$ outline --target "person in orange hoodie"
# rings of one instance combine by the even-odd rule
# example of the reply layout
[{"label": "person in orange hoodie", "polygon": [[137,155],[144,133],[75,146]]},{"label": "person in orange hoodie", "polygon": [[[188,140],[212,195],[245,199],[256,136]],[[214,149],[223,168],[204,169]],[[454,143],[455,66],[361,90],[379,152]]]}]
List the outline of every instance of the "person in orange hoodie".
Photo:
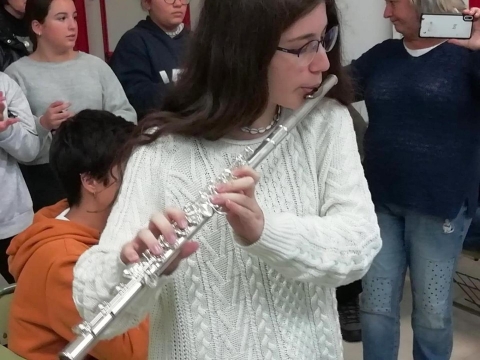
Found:
[{"label": "person in orange hoodie", "polygon": [[[106,111],[84,110],[60,125],[54,136],[50,152],[50,162],[67,194],[67,199],[41,210],[35,214],[32,225],[13,239],[7,251],[9,258],[9,269],[17,284],[10,311],[8,347],[18,355],[30,360],[49,360],[58,359],[58,354],[75,336],[71,329],[82,321],[76,309],[72,295],[73,269],[79,257],[90,247],[98,243],[100,234],[105,225],[119,187],[112,164],[117,153],[134,128],[133,124]],[[100,342],[90,353],[91,359],[106,360],[146,360],[148,351],[148,319],[138,327],[111,340]]]}]

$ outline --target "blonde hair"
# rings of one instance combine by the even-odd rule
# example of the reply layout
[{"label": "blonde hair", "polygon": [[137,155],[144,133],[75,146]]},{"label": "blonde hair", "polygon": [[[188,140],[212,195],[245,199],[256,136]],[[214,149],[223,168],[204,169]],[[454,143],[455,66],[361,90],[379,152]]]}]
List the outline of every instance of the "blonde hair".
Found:
[{"label": "blonde hair", "polygon": [[410,0],[417,10],[418,14],[425,13],[431,13],[435,14],[448,13],[456,13],[461,12],[467,8],[463,0]]}]

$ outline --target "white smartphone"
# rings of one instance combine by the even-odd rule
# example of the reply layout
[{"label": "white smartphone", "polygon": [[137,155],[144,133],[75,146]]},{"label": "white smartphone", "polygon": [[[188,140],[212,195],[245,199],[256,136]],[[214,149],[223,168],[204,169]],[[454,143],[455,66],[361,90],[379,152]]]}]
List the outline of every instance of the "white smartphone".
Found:
[{"label": "white smartphone", "polygon": [[473,16],[460,14],[421,14],[421,25],[419,33],[419,37],[424,38],[434,38],[457,39],[470,39],[473,27]]}]

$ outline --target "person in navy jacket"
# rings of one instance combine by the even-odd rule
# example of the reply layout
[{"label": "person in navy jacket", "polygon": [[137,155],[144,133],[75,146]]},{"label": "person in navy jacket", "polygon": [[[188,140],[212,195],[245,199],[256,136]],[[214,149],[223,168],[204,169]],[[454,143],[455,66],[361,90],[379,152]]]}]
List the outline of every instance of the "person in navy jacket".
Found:
[{"label": "person in navy jacket", "polygon": [[189,31],[185,27],[183,23],[189,0],[142,0],[142,7],[150,13],[146,19],[139,22],[136,26],[125,33],[120,40],[113,54],[110,64],[113,70],[119,79],[127,95],[129,101],[135,109],[140,120],[149,110],[158,109],[170,83],[175,82],[180,70],[180,65],[189,35]]}]

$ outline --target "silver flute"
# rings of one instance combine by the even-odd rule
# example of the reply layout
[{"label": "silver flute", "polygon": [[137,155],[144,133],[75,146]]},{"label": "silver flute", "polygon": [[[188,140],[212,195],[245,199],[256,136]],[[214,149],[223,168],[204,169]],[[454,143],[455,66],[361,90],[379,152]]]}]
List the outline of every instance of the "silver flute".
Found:
[{"label": "silver flute", "polygon": [[173,224],[177,237],[175,244],[170,244],[161,235],[158,240],[163,250],[162,255],[156,256],[147,251],[142,254],[140,261],[132,265],[124,271],[124,277],[130,281],[121,283],[116,287],[117,293],[111,301],[99,304],[99,312],[90,322],[84,321],[73,330],[78,335],[59,355],[60,360],[82,360],[99,340],[101,335],[124,310],[148,287],[153,288],[157,286],[159,279],[171,263],[179,256],[182,245],[191,240],[207,221],[216,213],[223,214],[222,208],[211,203],[210,199],[216,192],[216,185],[230,181],[234,178],[232,170],[241,166],[249,166],[255,169],[276,147],[299,122],[309,115],[330,90],[339,81],[335,75],[329,75],[316,92],[307,96],[304,104],[283,122],[276,127],[268,137],[254,150],[247,146],[244,154],[238,156],[230,168],[225,170],[201,192],[195,200],[183,208],[187,219],[188,226],[184,229],[180,229],[175,223]]}]

